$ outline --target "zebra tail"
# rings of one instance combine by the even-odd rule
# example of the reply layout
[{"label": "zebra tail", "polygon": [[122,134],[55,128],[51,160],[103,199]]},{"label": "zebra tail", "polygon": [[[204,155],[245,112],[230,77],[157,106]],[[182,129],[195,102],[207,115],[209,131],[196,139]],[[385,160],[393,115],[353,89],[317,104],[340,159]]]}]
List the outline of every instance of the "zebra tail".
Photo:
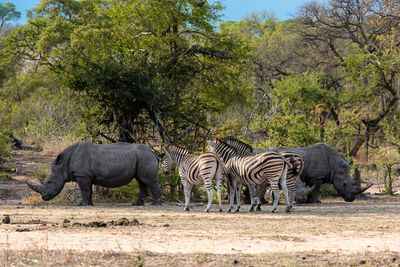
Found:
[{"label": "zebra tail", "polygon": [[286,165],[288,170],[291,169],[295,168],[294,167],[294,166],[291,162],[287,161],[284,157],[282,157]]}]

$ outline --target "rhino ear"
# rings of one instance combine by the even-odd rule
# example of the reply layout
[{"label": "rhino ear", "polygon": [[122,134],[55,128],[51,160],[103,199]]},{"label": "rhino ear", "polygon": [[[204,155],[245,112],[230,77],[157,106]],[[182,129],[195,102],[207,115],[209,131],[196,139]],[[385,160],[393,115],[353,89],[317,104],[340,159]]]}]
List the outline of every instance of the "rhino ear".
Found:
[{"label": "rhino ear", "polygon": [[57,165],[61,163],[59,162],[61,162],[63,157],[62,154],[59,154],[56,159],[55,161]]}]

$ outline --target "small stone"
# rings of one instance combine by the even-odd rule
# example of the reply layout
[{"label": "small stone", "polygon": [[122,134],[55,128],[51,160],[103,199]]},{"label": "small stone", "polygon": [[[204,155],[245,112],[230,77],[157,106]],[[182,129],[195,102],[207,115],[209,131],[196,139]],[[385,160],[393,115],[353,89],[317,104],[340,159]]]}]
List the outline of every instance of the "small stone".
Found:
[{"label": "small stone", "polygon": [[17,228],[16,231],[19,232],[28,232],[32,230],[25,228],[24,228]]},{"label": "small stone", "polygon": [[10,216],[8,215],[4,215],[4,219],[3,217],[2,222],[4,224],[9,224],[11,221]]},{"label": "small stone", "polygon": [[233,262],[233,264],[238,264],[239,262],[239,261],[235,259]]},{"label": "small stone", "polygon": [[163,227],[169,227],[171,225],[167,224],[164,224]]},{"label": "small stone", "polygon": [[66,223],[64,224],[70,223],[70,220],[66,219],[65,220],[64,218],[63,223]]},{"label": "small stone", "polygon": [[392,262],[394,262],[398,260],[396,259],[398,258],[394,257],[392,258]]},{"label": "small stone", "polygon": [[140,225],[139,221],[137,219],[133,219],[130,224],[135,226]]},{"label": "small stone", "polygon": [[366,260],[360,260],[359,263],[361,265],[366,264]]},{"label": "small stone", "polygon": [[304,260],[308,259],[304,256],[301,258]]}]

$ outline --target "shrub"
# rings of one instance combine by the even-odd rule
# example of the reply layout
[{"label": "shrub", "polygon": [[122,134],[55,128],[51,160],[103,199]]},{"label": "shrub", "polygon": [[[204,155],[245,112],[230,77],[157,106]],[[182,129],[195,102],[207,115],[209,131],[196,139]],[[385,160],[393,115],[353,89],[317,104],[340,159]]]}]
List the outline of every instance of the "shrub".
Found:
[{"label": "shrub", "polygon": [[9,137],[4,134],[5,133],[0,132],[0,168],[1,166],[1,165],[5,160],[7,156],[8,156],[11,149],[11,141]]}]

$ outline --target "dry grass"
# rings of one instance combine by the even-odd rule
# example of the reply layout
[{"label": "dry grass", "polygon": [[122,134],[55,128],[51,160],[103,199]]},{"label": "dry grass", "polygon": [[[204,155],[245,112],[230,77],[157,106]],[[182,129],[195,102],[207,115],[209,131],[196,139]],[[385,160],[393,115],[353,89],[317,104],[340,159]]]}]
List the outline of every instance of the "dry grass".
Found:
[{"label": "dry grass", "polygon": [[239,254],[232,255],[200,254],[195,253],[189,254],[175,253],[177,254],[157,253],[145,251],[126,253],[121,253],[113,251],[99,252],[82,252],[71,250],[65,250],[57,251],[38,249],[40,250],[22,251],[0,251],[0,261],[6,266],[116,266],[362,266],[399,266],[400,262],[399,254],[390,252],[376,253],[359,253],[352,255],[344,255],[340,253],[317,253],[315,252],[302,254],[296,253],[270,253],[257,255]]},{"label": "dry grass", "polygon": [[62,140],[46,142],[43,146],[43,149],[41,153],[41,155],[48,157],[55,157],[61,153],[65,148],[77,142],[74,140],[64,139]]},{"label": "dry grass", "polygon": [[43,202],[41,195],[37,193],[31,192],[33,193],[29,193],[22,201],[22,204],[27,205],[37,206],[38,205],[43,204],[44,200]]}]

